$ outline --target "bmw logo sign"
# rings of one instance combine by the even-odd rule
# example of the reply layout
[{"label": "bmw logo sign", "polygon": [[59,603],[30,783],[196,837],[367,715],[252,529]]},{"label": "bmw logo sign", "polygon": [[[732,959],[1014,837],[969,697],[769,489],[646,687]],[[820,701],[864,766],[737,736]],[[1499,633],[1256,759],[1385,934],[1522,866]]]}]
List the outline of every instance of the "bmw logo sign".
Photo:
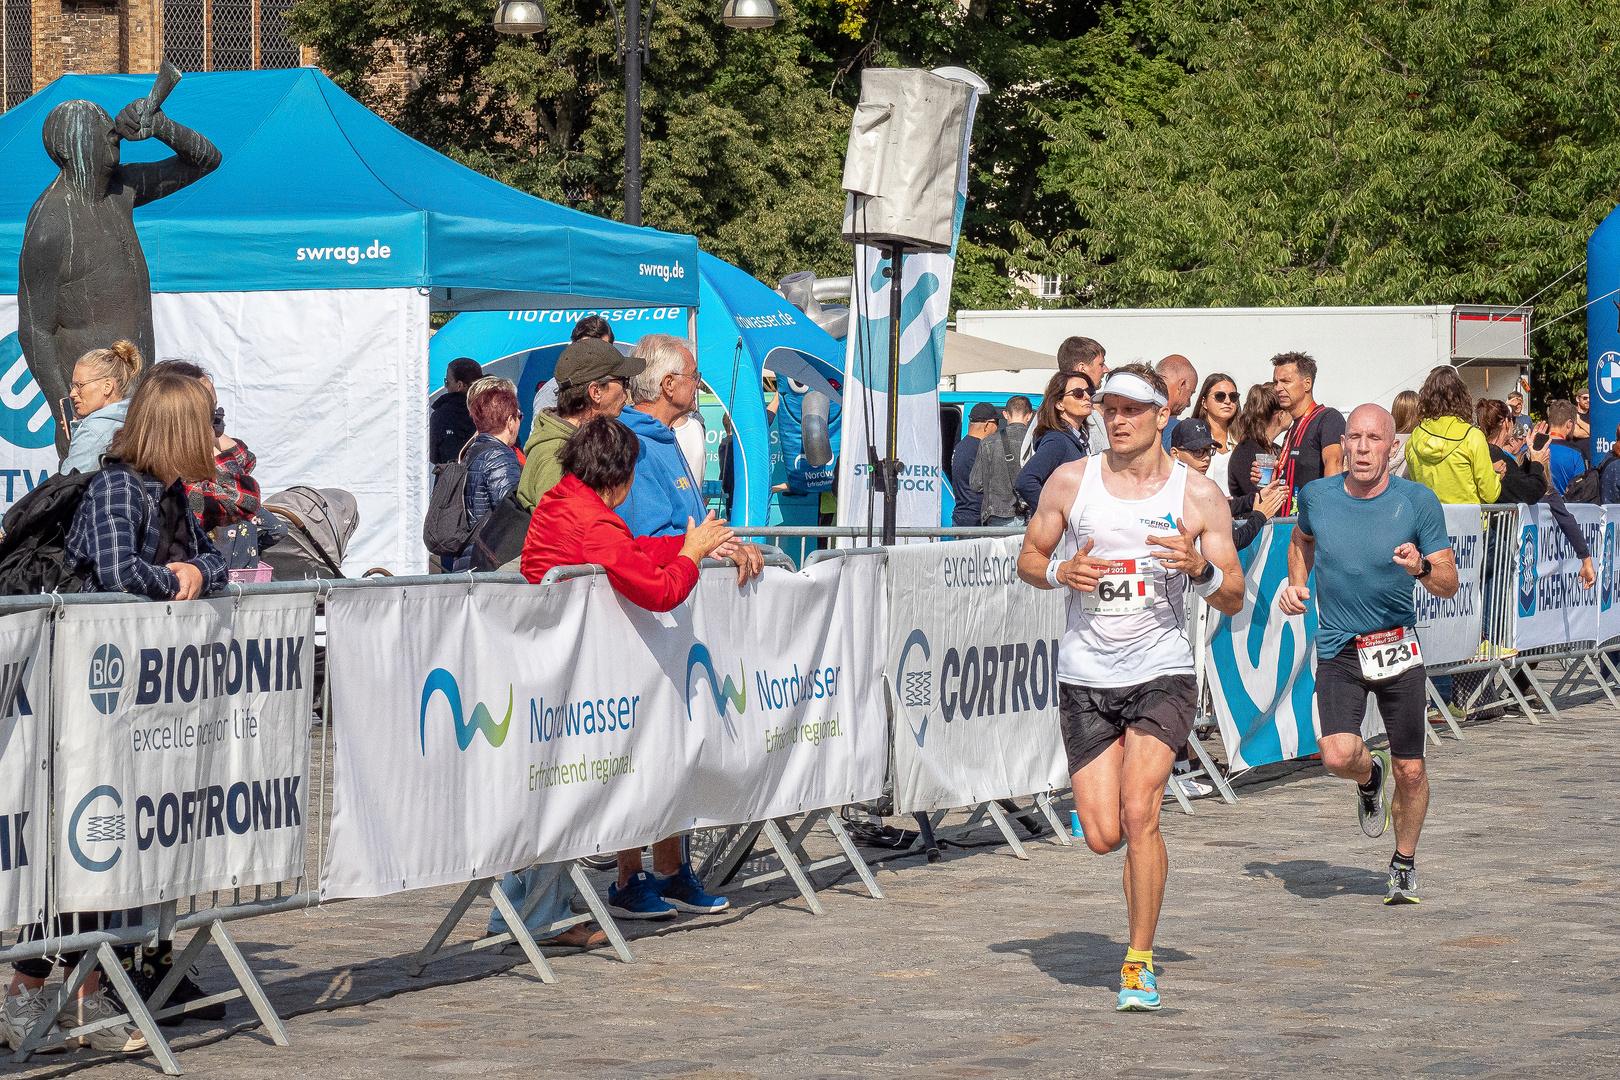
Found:
[{"label": "bmw logo sign", "polygon": [[104,714],[111,714],[116,710],[124,677],[124,661],[118,648],[112,644],[103,644],[92,654],[88,684],[92,703],[98,711]]},{"label": "bmw logo sign", "polygon": [[1620,404],[1620,352],[1610,350],[1602,353],[1593,366],[1593,385],[1600,400],[1607,404]]}]

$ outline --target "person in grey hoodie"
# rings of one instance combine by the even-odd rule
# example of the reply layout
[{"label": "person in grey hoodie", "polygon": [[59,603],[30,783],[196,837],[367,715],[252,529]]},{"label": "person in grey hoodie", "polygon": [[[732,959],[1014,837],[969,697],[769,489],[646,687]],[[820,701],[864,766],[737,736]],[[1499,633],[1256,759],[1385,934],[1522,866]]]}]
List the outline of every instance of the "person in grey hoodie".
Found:
[{"label": "person in grey hoodie", "polygon": [[115,433],[123,426],[131,395],[143,365],[142,357],[133,342],[119,340],[109,348],[92,350],[80,356],[74,368],[69,397],[79,421],[73,428],[67,454],[60,467],[60,474],[95,472]]}]

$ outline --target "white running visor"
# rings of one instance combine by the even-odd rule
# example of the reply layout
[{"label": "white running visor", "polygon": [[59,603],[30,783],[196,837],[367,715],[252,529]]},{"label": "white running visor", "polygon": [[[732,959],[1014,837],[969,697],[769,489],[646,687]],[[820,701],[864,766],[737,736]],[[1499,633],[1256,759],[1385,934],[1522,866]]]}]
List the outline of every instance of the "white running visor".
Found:
[{"label": "white running visor", "polygon": [[1118,371],[1108,373],[1097,396],[1113,394],[1142,403],[1151,404],[1165,408],[1168,404],[1166,395],[1155,390],[1151,383],[1134,373]]}]

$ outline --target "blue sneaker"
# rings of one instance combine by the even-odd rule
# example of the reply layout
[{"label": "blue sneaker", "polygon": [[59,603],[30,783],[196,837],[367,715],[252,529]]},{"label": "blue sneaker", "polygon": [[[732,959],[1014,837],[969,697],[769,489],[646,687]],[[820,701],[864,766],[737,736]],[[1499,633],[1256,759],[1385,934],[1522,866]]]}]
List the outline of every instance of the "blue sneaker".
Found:
[{"label": "blue sneaker", "polygon": [[609,910],[612,915],[621,919],[658,921],[676,918],[678,913],[675,907],[665,901],[660,895],[657,878],[646,870],[636,873],[622,889],[611,884],[608,893]]},{"label": "blue sneaker", "polygon": [[657,880],[660,896],[682,911],[703,914],[713,914],[727,909],[730,903],[726,898],[707,894],[688,862],[683,864],[679,871],[670,877]]},{"label": "blue sneaker", "polygon": [[1161,1005],[1154,974],[1142,963],[1126,963],[1121,970],[1121,988],[1119,992],[1117,1011],[1157,1011]]}]

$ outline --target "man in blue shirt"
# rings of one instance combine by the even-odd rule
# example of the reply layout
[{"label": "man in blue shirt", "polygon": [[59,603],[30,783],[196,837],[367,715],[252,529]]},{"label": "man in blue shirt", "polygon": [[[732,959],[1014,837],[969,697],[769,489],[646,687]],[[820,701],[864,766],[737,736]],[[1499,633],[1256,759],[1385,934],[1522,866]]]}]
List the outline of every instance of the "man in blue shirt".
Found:
[{"label": "man in blue shirt", "polygon": [[969,483],[982,439],[996,431],[999,411],[986,401],[974,404],[968,418],[967,435],[958,442],[952,453],[950,469],[950,480],[956,502],[952,515],[952,524],[956,526],[979,526],[983,494],[972,489]]},{"label": "man in blue shirt", "polygon": [[1547,404],[1548,430],[1552,440],[1550,444],[1550,468],[1552,485],[1562,495],[1570,482],[1584,472],[1587,466],[1586,458],[1570,442],[1576,426],[1576,408],[1571,402],[1564,400],[1554,400]]},{"label": "man in blue shirt", "polygon": [[[1378,405],[1364,404],[1352,412],[1342,442],[1347,472],[1306,483],[1298,498],[1298,519],[1288,551],[1289,583],[1279,594],[1279,606],[1286,615],[1303,615],[1312,594],[1307,584],[1314,566],[1318,622],[1316,688],[1323,765],[1336,776],[1353,779],[1358,785],[1358,816],[1368,837],[1384,833],[1392,807],[1397,840],[1385,903],[1416,903],[1415,852],[1429,800],[1424,760],[1426,676],[1415,633],[1414,579],[1435,597],[1448,598],[1456,594],[1459,580],[1440,502],[1429,488],[1388,474],[1396,430],[1392,415]],[[1375,695],[1388,735],[1390,749],[1368,752],[1361,735],[1368,693]],[[1397,785],[1393,803],[1385,797],[1386,779],[1392,771]]]}]

